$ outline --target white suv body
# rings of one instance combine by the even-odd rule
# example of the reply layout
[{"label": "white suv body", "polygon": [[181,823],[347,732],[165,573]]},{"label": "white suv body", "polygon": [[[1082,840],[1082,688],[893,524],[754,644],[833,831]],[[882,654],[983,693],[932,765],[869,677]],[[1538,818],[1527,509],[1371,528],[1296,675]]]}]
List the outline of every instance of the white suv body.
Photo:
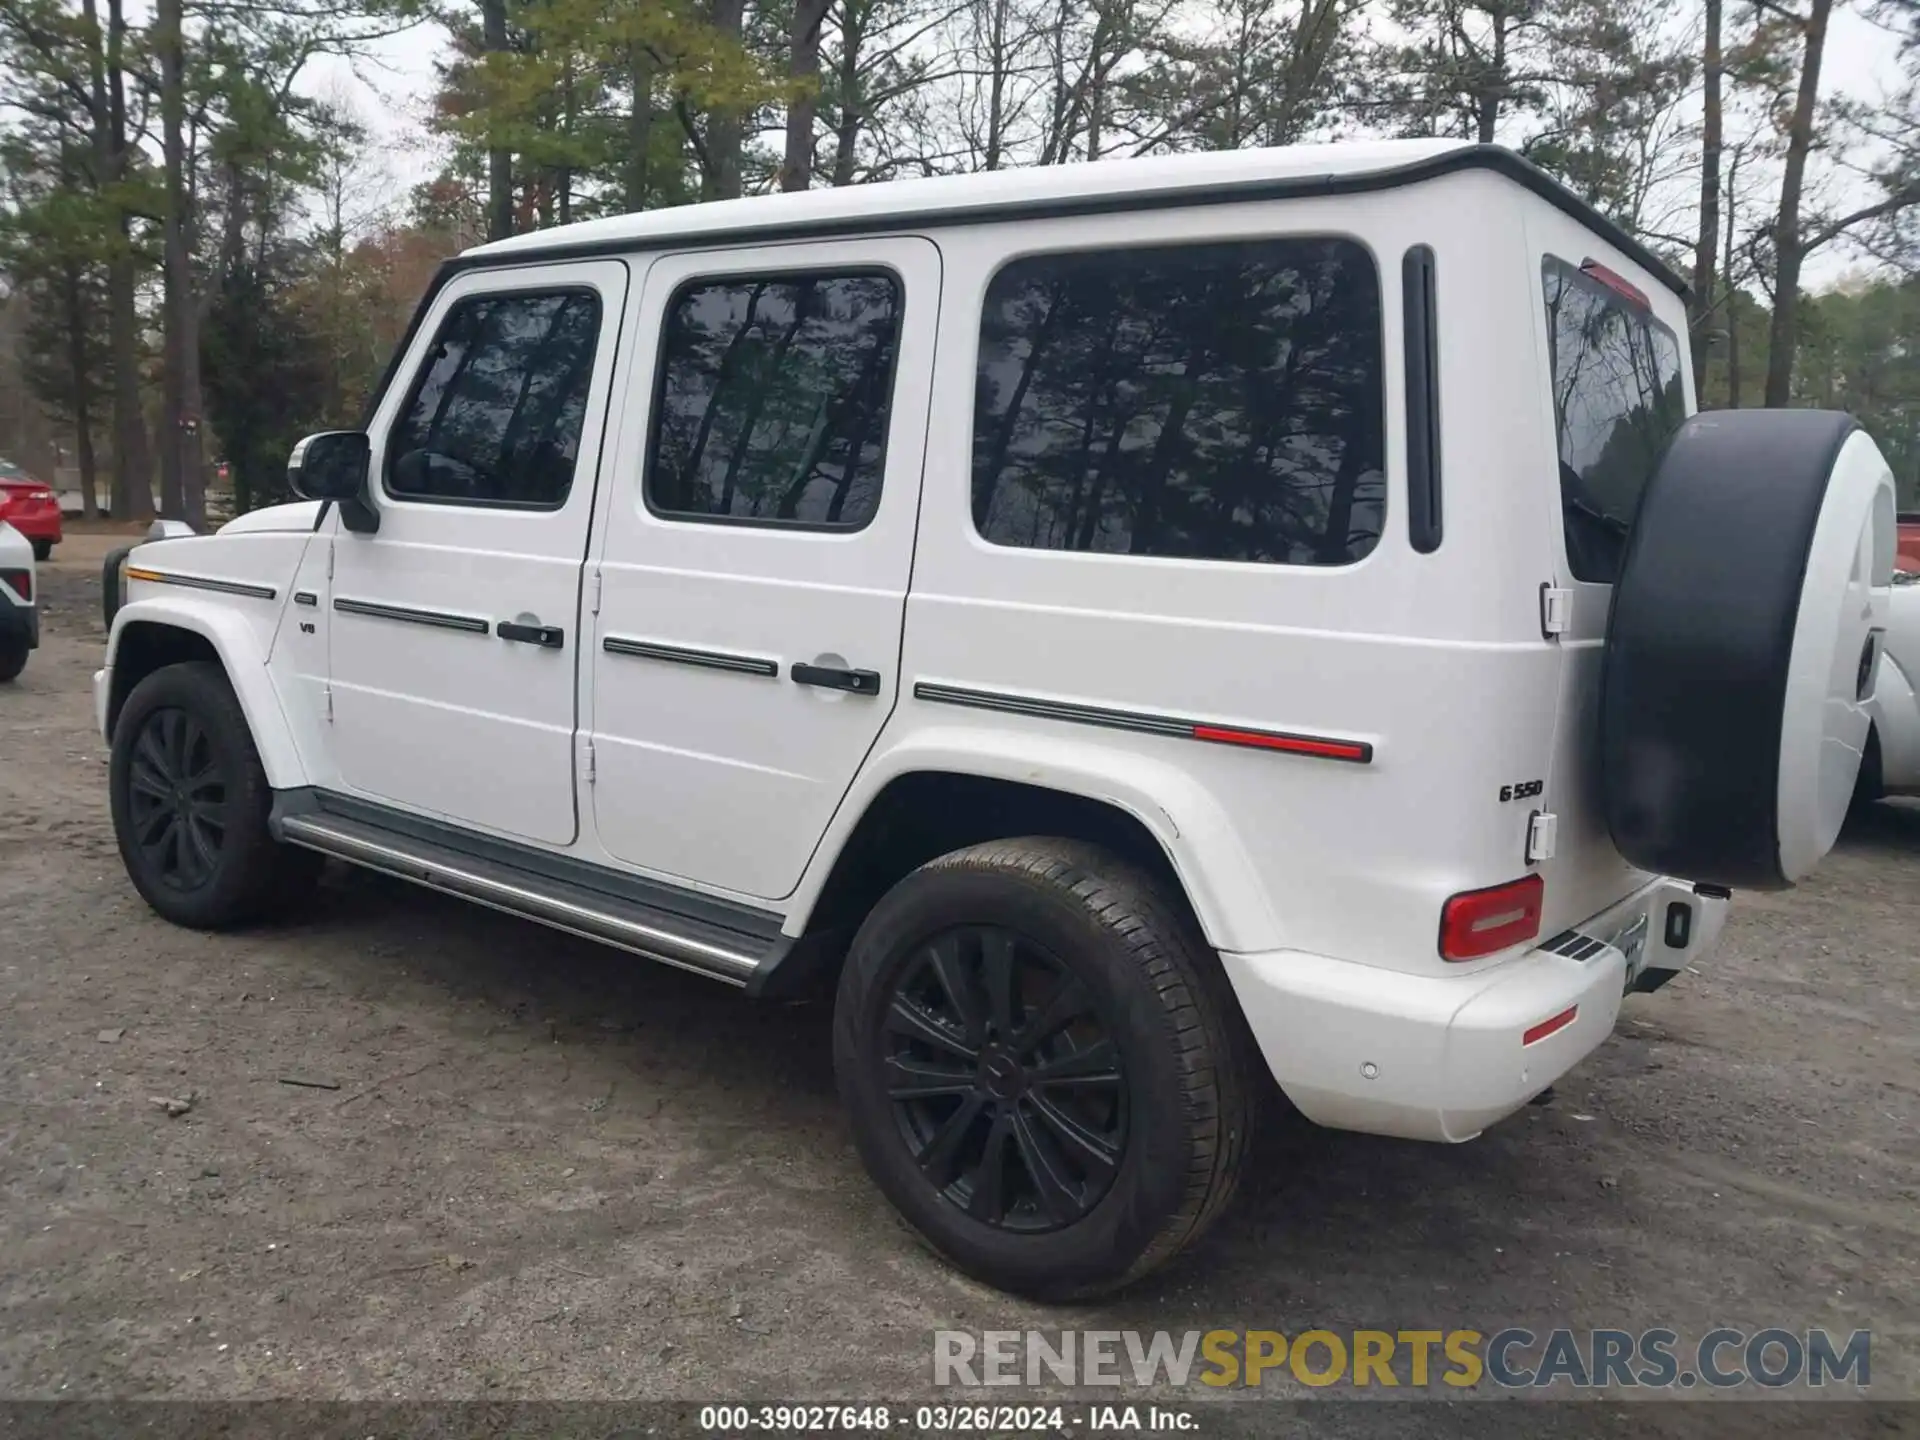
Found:
[{"label": "white suv body", "polygon": [[[1610,836],[1596,734],[1620,536],[1660,444],[1693,406],[1682,297],[1651,256],[1510,154],[1444,142],[1356,144],[1059,168],[786,195],[601,220],[482,247],[452,262],[427,299],[369,414],[363,438],[317,437],[294,458],[306,494],[327,496],[242,517],[215,536],[146,544],[131,555],[96,708],[105,735],[138,684],[167,665],[219,666],[271,791],[275,839],[367,864],[762,992],[831,965],[882,926],[874,907],[923,861],[1019,836],[1063,836],[1147,874],[1204,941],[1272,1075],[1309,1117],[1327,1126],[1464,1141],[1544,1090],[1600,1042],[1631,988],[1652,989],[1711,950],[1724,922],[1727,888],[1709,873],[1677,879],[1636,868]],[[941,1230],[940,1206],[908,1197],[860,1140],[889,1195],[961,1263],[999,1283],[1063,1294],[1112,1282],[1170,1254],[1166,1244],[1063,1271]],[[1865,726],[1852,696],[1823,712],[1828,651],[1795,663],[1813,677],[1815,729],[1781,752],[1779,801],[1827,793]],[[1842,649],[1874,628],[1876,531],[1832,624]],[[1879,513],[1878,453],[1857,436],[1835,462],[1835,492]],[[979,1058],[983,1103],[1015,1132],[1041,1070],[996,1080],[991,1046]],[[1833,840],[1824,812],[1779,846],[1781,884],[1799,877]],[[940,1192],[958,1210],[992,1208],[978,1170]],[[345,456],[365,472],[341,490],[319,473]],[[1599,335],[1591,374],[1557,348]]]}]

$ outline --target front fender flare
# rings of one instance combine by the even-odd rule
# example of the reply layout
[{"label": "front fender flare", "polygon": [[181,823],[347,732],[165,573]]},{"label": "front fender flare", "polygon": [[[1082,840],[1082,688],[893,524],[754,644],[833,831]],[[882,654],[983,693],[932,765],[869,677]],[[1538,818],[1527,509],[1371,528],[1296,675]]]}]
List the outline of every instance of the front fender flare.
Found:
[{"label": "front fender flare", "polygon": [[1282,946],[1279,926],[1256,868],[1217,798],[1184,770],[1139,753],[1086,738],[1056,738],[971,726],[924,728],[869,758],[839,809],[791,899],[786,933],[800,934],[841,852],[874,799],[894,780],[917,772],[971,775],[1034,786],[1113,805],[1137,819],[1159,842],[1183,887],[1209,943],[1218,949],[1254,951]]},{"label": "front fender flare", "polygon": [[[270,786],[275,789],[299,788],[309,783],[293,740],[292,730],[267,669],[267,654],[254,620],[221,605],[188,597],[131,601],[116,612],[107,643],[108,686],[126,628],[140,623],[167,626],[201,636],[212,645],[238,698]],[[117,710],[102,706],[103,737],[111,742],[111,725]]]}]

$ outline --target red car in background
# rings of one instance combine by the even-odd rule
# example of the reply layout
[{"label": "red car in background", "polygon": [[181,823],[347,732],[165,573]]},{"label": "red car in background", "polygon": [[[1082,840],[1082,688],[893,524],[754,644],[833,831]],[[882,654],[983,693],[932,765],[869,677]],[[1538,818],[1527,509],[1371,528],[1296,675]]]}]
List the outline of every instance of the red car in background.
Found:
[{"label": "red car in background", "polygon": [[1911,512],[1898,515],[1898,536],[1896,562],[1896,569],[1920,573],[1920,512]]},{"label": "red car in background", "polygon": [[53,548],[62,538],[62,515],[56,495],[52,488],[9,461],[0,458],[0,520],[8,523],[30,541],[36,560],[45,562],[50,556]]}]

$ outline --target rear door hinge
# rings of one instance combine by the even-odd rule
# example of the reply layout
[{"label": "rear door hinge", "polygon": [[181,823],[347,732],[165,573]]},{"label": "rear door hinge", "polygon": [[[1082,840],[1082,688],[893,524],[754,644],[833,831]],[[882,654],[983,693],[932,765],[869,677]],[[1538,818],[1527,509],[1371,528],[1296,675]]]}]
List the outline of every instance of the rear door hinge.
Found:
[{"label": "rear door hinge", "polygon": [[1566,633],[1570,624],[1573,594],[1570,589],[1556,587],[1547,582],[1540,586],[1540,623],[1543,637],[1550,638]]},{"label": "rear door hinge", "polygon": [[592,741],[588,740],[585,746],[585,774],[586,782],[590,785],[595,784],[597,777],[597,768],[595,747]]},{"label": "rear door hinge", "polygon": [[330,683],[325,683],[323,687],[324,717],[328,723],[333,723],[334,717],[333,698]]},{"label": "rear door hinge", "polygon": [[334,576],[335,548],[333,543],[329,541],[326,560],[326,577],[330,582]]},{"label": "rear door hinge", "polygon": [[597,616],[601,609],[603,589],[603,571],[596,570],[593,576],[591,614]]},{"label": "rear door hinge", "polygon": [[1530,815],[1525,858],[1528,864],[1552,859],[1556,855],[1558,816],[1550,812],[1535,811]]}]

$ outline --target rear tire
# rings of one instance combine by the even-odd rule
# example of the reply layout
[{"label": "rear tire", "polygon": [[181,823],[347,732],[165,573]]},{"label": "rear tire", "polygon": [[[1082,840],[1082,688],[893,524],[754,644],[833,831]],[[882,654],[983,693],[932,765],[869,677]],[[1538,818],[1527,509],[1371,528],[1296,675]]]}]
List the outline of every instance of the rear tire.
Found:
[{"label": "rear tire", "polygon": [[0,683],[11,682],[23,671],[31,649],[25,637],[0,639]]},{"label": "rear tire", "polygon": [[860,1153],[873,1179],[911,1225],[960,1269],[998,1288],[1048,1300],[1112,1291],[1168,1260],[1212,1224],[1235,1190],[1247,1139],[1249,1093],[1237,1020],[1225,978],[1183,908],[1140,871],[1093,845],[1060,839],[1028,838],[989,842],[930,861],[889,891],[863,924],[842,972],[834,1022],[835,1071]]},{"label": "rear tire", "polygon": [[275,843],[267,825],[273,797],[238,700],[218,664],[195,662],[167,666],[139,681],[121,709],[114,728],[110,765],[110,797],[116,836],[129,877],[146,902],[165,919],[189,928],[219,930],[254,922],[302,898],[319,876],[321,856]]},{"label": "rear tire", "polygon": [[31,541],[32,551],[37,562],[45,563],[50,559],[54,546],[54,541],[36,538]]}]

